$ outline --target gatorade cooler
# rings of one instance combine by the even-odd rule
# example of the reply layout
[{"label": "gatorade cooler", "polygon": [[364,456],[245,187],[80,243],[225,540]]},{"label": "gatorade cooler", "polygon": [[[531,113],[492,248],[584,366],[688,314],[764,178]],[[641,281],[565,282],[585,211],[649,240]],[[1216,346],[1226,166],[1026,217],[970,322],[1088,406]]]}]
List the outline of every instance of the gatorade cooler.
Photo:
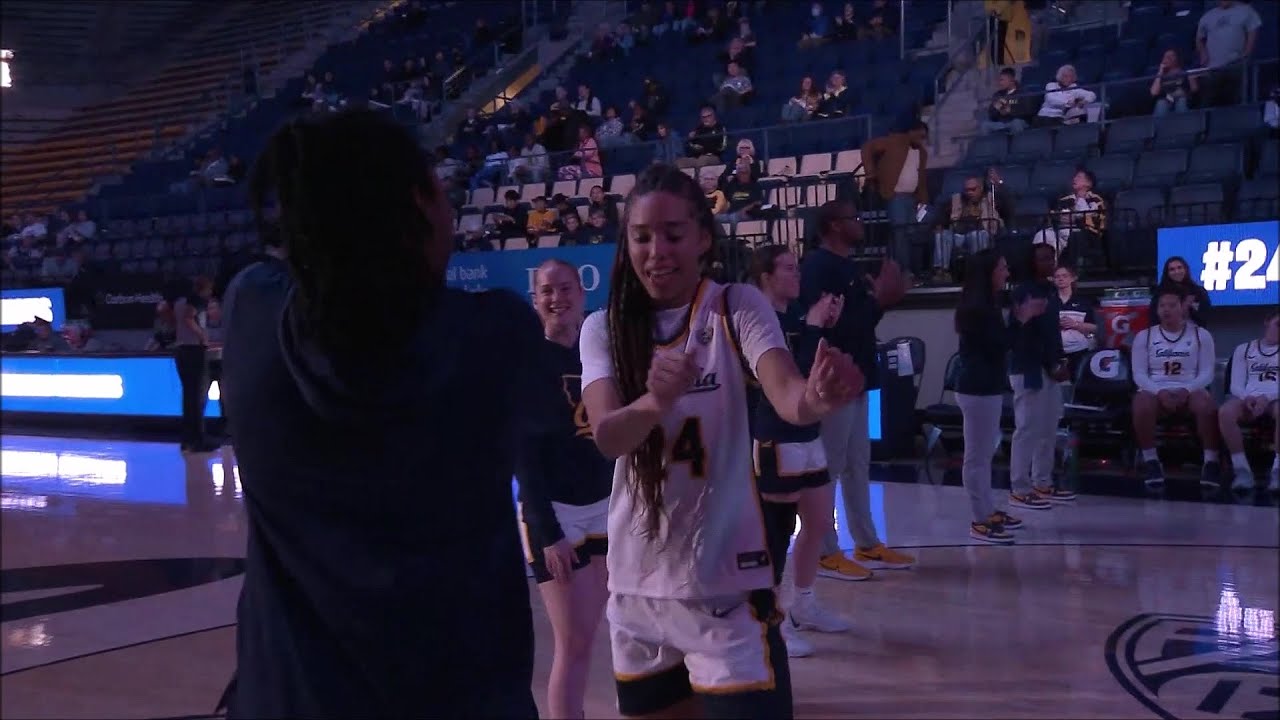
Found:
[{"label": "gatorade cooler", "polygon": [[1100,347],[1112,348],[1129,347],[1137,333],[1150,326],[1150,309],[1151,291],[1145,287],[1132,287],[1130,288],[1112,288],[1104,291],[1099,304],[1099,316],[1102,334],[1102,340]]}]

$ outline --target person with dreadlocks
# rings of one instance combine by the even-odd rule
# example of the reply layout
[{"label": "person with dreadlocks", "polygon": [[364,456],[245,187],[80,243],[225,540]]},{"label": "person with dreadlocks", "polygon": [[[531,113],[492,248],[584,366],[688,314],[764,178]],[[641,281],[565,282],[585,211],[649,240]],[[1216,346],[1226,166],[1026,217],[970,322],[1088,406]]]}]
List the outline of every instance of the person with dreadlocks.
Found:
[{"label": "person with dreadlocks", "polygon": [[529,435],[554,432],[560,380],[537,358],[547,341],[529,303],[508,291],[471,294],[445,288],[445,271],[452,247],[452,213],[426,156],[405,128],[367,109],[295,121],[274,134],[252,173],[251,198],[261,224],[267,204],[279,202],[280,262],[255,264],[236,277],[224,348],[225,403],[233,434],[249,522],[245,576],[237,610],[237,675],[224,697],[230,717],[534,717],[532,614],[510,486],[518,453]]},{"label": "person with dreadlocks", "polygon": [[820,341],[808,380],[796,367],[770,303],[754,285],[721,285],[703,276],[711,264],[716,223],[696,182],[672,166],[657,164],[642,172],[626,204],[606,308],[588,317],[580,335],[583,399],[598,447],[605,456],[616,459],[608,526],[609,622],[619,710],[624,715],[708,716],[714,718],[792,718],[790,676],[773,586],[770,524],[753,481],[746,381],[753,376],[783,421],[799,425],[813,424],[863,390],[861,374],[847,356]]}]

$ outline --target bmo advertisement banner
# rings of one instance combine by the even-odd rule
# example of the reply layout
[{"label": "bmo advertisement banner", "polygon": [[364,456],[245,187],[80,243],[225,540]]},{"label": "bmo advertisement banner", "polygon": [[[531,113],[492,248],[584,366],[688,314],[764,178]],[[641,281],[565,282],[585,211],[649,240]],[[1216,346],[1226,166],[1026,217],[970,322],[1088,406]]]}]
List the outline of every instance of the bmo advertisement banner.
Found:
[{"label": "bmo advertisement banner", "polygon": [[554,258],[568,262],[577,267],[586,293],[586,310],[590,312],[603,307],[607,301],[609,274],[611,270],[616,249],[614,243],[569,247],[471,253],[460,253],[453,255],[447,269],[447,286],[475,292],[501,288],[510,290],[529,300],[533,292],[533,275],[537,267],[546,260]]},{"label": "bmo advertisement banner", "polygon": [[1280,220],[1271,221],[1171,228],[1163,228],[1158,231],[1158,260],[1156,270],[1158,275],[1168,258],[1177,256],[1185,259],[1192,278],[1205,288],[1213,306],[1237,306],[1274,305],[1280,302],[1280,256],[1279,252]]}]

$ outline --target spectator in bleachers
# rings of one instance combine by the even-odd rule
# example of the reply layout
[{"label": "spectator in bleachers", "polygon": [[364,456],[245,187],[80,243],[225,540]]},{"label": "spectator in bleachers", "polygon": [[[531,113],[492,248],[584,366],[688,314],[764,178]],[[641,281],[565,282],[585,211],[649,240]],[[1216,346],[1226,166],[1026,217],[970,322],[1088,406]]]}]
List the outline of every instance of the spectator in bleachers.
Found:
[{"label": "spectator in bleachers", "polygon": [[480,116],[478,108],[473,107],[466,108],[466,116],[456,131],[459,142],[471,145],[478,143],[485,132],[486,126],[484,119]]},{"label": "spectator in bleachers", "polygon": [[657,120],[663,119],[668,107],[669,99],[664,89],[659,82],[647,76],[643,82],[643,99],[642,103],[648,115]]},{"label": "spectator in bleachers", "polygon": [[628,57],[636,45],[637,41],[636,35],[631,25],[625,21],[618,24],[615,42],[623,57]]},{"label": "spectator in bleachers", "polygon": [[1194,76],[1188,75],[1182,66],[1181,60],[1176,50],[1170,48],[1164,52],[1155,78],[1149,91],[1155,100],[1153,115],[1159,117],[1175,112],[1188,112],[1190,96],[1198,91],[1198,79]]},{"label": "spectator in bleachers", "polygon": [[589,85],[583,83],[578,86],[578,98],[573,107],[578,111],[584,113],[590,117],[597,119],[601,117],[602,113],[601,102],[598,97],[594,95]]},{"label": "spectator in bleachers", "polygon": [[856,16],[854,4],[846,1],[841,15],[836,17],[834,23],[833,38],[838,41],[846,42],[858,39],[860,23]]},{"label": "spectator in bleachers", "polygon": [[1211,106],[1237,104],[1241,99],[1242,70],[1240,63],[1251,57],[1262,21],[1258,13],[1251,5],[1235,0],[1218,0],[1217,6],[1206,11],[1197,25],[1196,44],[1201,66],[1215,70],[1206,80],[1206,101]]},{"label": "spectator in bleachers", "polygon": [[740,65],[732,61],[727,67],[728,75],[721,85],[719,90],[712,100],[718,112],[723,113],[730,109],[740,106],[748,102],[753,92],[752,82]]},{"label": "spectator in bleachers", "polygon": [[700,109],[698,126],[688,134],[688,140],[686,144],[686,157],[677,159],[677,165],[682,168],[699,168],[711,165],[716,165],[722,162],[721,156],[727,147],[727,131],[718,120],[715,109],[710,106],[704,106]]},{"label": "spectator in bleachers", "polygon": [[962,192],[953,194],[950,198],[936,229],[933,259],[933,280],[941,284],[950,284],[952,280],[951,269],[954,250],[962,248],[967,255],[971,256],[984,249],[992,247],[992,240],[1004,229],[1004,222],[996,205],[997,198],[1007,203],[1004,193],[994,197],[988,190],[981,176],[973,175],[965,179]]},{"label": "spectator in bleachers", "polygon": [[435,151],[435,173],[440,180],[450,180],[463,173],[462,163],[450,156],[448,147],[444,145],[438,145]]},{"label": "spectator in bleachers", "polygon": [[814,117],[821,119],[835,118],[844,116],[850,109],[850,99],[847,86],[845,73],[841,70],[835,70],[830,75],[824,93],[814,113]]},{"label": "spectator in bleachers", "polygon": [[642,2],[636,14],[631,17],[630,22],[635,31],[637,41],[641,44],[647,43],[652,35],[654,28],[660,21],[661,15],[652,2]]},{"label": "spectator in bleachers", "polygon": [[663,8],[656,23],[652,27],[652,34],[659,37],[669,31],[673,31],[678,34],[682,33],[688,28],[683,14],[677,10],[675,2],[668,0],[663,3]]},{"label": "spectator in bleachers", "polygon": [[861,29],[859,35],[861,39],[881,40],[896,36],[896,19],[892,12],[893,8],[889,7],[887,0],[875,0],[865,23]]},{"label": "spectator in bleachers", "polygon": [[600,23],[595,28],[590,46],[586,54],[587,58],[598,61],[612,61],[616,53],[616,39],[608,23]]},{"label": "spectator in bleachers", "polygon": [[519,204],[519,192],[515,190],[508,190],[504,193],[502,209],[492,212],[489,217],[489,222],[492,223],[494,234],[503,239],[525,236],[528,225],[527,211]]},{"label": "spectator in bleachers", "polygon": [[726,222],[736,226],[737,223],[756,218],[757,214],[764,203],[764,193],[758,182],[753,176],[752,164],[749,160],[740,158],[736,164],[734,176],[725,185],[724,193],[728,201],[728,210],[716,218],[718,222]]},{"label": "spectator in bleachers", "polygon": [[554,233],[556,228],[558,219],[556,211],[547,207],[547,199],[543,196],[537,196],[532,201],[532,206],[527,215],[527,232],[530,245],[536,247],[540,236]]},{"label": "spectator in bleachers", "polygon": [[603,211],[597,209],[592,211],[588,215],[588,222],[584,229],[585,244],[603,244],[615,242],[618,236],[618,230],[616,226],[610,225]]},{"label": "spectator in bleachers", "polygon": [[44,258],[41,265],[40,273],[43,278],[60,283],[68,281],[78,273],[85,260],[83,247],[76,246],[69,248],[60,248],[54,251],[51,255]]},{"label": "spectator in bleachers", "polygon": [[813,84],[812,76],[806,76],[802,78],[798,92],[784,105],[781,115],[782,122],[797,122],[808,120],[816,111],[822,99],[822,94],[817,91]]},{"label": "spectator in bleachers", "polygon": [[757,159],[756,149],[753,141],[749,138],[741,138],[737,143],[735,150],[735,157],[731,164],[727,164],[723,178],[726,181],[736,174],[738,165],[744,163],[751,168],[753,182],[758,180],[763,175],[764,163]]},{"label": "spectator in bleachers", "polygon": [[473,52],[478,49],[486,47],[494,42],[496,38],[493,28],[488,25],[487,21],[483,16],[476,19],[471,39],[471,47]]},{"label": "spectator in bleachers", "polygon": [[594,178],[603,177],[603,171],[599,147],[589,126],[583,124],[578,127],[578,145],[572,156],[571,161],[559,168],[558,177],[562,180],[577,180],[583,178]]},{"label": "spectator in bleachers", "polygon": [[605,215],[607,225],[619,226],[619,215],[615,201],[605,193],[602,185],[593,185],[589,191],[587,209],[588,213],[599,211]]},{"label": "spectator in bleachers", "polygon": [[738,30],[736,38],[742,41],[745,48],[752,49],[757,46],[757,38],[751,26],[749,18],[744,16],[737,20]]},{"label": "spectator in bleachers", "polygon": [[10,248],[5,256],[6,262],[11,269],[26,271],[31,271],[42,266],[44,255],[44,250],[42,246],[43,235],[39,236],[25,234],[19,236],[18,243]]},{"label": "spectator in bleachers", "polygon": [[1050,227],[1040,230],[1033,238],[1033,244],[1047,244],[1053,246],[1059,257],[1066,257],[1069,249],[1073,254],[1078,254],[1079,248],[1097,243],[1105,229],[1109,218],[1105,199],[1093,191],[1096,179],[1091,171],[1081,168],[1073,175],[1071,193],[1060,197],[1050,215]]},{"label": "spectator in bleachers", "polygon": [[988,133],[1004,131],[1015,133],[1020,132],[1028,127],[1028,119],[1033,116],[1032,108],[1029,107],[1030,99],[1025,96],[1021,96],[1015,70],[1010,67],[1003,67],[997,77],[998,88],[993,94],[987,117],[981,124],[983,132]]},{"label": "spectator in bleachers", "polygon": [[1035,119],[1035,127],[1052,127],[1077,124],[1087,119],[1087,105],[1096,101],[1097,97],[1095,93],[1079,86],[1077,82],[1077,73],[1073,65],[1068,64],[1060,67],[1056,73],[1055,80],[1046,84],[1046,90],[1041,107]]},{"label": "spectator in bleachers", "polygon": [[586,233],[582,225],[581,217],[576,210],[571,208],[569,212],[560,215],[560,246],[572,246],[586,244]]},{"label": "spectator in bleachers", "polygon": [[77,211],[75,222],[67,224],[58,234],[58,238],[61,243],[70,242],[80,242],[91,240],[96,234],[96,224],[88,216],[86,211],[82,209]]},{"label": "spectator in bleachers", "polygon": [[1098,327],[1094,304],[1091,298],[1077,293],[1078,273],[1072,265],[1060,264],[1053,273],[1053,282],[1057,291],[1058,303],[1058,324],[1070,378],[1074,378],[1080,363],[1086,354],[1096,346],[1096,334]]},{"label": "spectator in bleachers", "polygon": [[653,119],[643,105],[632,101],[630,109],[631,117],[625,132],[630,136],[633,142],[646,142],[652,139],[656,129]]},{"label": "spectator in bleachers", "polygon": [[595,130],[595,137],[601,148],[605,148],[625,143],[623,123],[618,115],[617,107],[610,105],[605,108],[604,119]]},{"label": "spectator in bleachers", "polygon": [[106,348],[102,341],[94,337],[92,327],[86,322],[80,321],[78,322],[69,322],[64,325],[62,336],[64,345],[59,350],[60,352],[75,353],[94,353],[103,352]]},{"label": "spectator in bleachers", "polygon": [[724,70],[714,73],[712,79],[714,84],[718,86],[722,85],[728,74],[728,65],[736,62],[745,74],[750,74],[754,66],[754,55],[744,44],[740,38],[734,37],[729,42],[726,49],[718,54],[717,61]]},{"label": "spectator in bleachers", "polygon": [[144,349],[149,352],[160,352],[169,350],[176,343],[176,323],[172,305],[167,301],[163,300],[155,307],[155,317],[153,325],[153,332]]},{"label": "spectator in bleachers", "polygon": [[725,214],[728,210],[729,204],[724,192],[718,186],[719,178],[711,171],[704,169],[700,173],[699,181],[712,213],[717,218]]},{"label": "spectator in bleachers", "polygon": [[1275,453],[1270,472],[1269,489],[1273,492],[1280,491],[1280,383],[1280,370],[1277,366],[1277,357],[1280,353],[1280,315],[1273,306],[1264,320],[1262,334],[1259,338],[1242,343],[1235,348],[1230,365],[1231,373],[1226,380],[1230,396],[1218,411],[1219,427],[1231,458],[1233,477],[1232,489],[1246,491],[1254,489],[1256,482],[1246,453],[1242,425],[1252,425],[1269,417],[1275,439],[1273,449]]},{"label": "spectator in bleachers", "polygon": [[656,142],[654,162],[666,164],[677,164],[684,159],[684,146],[679,137],[672,133],[668,124],[664,122],[659,122],[656,127]]},{"label": "spectator in bleachers", "polygon": [[806,29],[799,42],[799,48],[804,49],[815,47],[826,42],[831,32],[831,23],[821,2],[813,2],[810,8],[810,15]]},{"label": "spectator in bleachers", "polygon": [[1159,295],[1166,291],[1176,291],[1184,300],[1186,317],[1196,324],[1203,326],[1203,312],[1212,305],[1208,293],[1189,273],[1189,265],[1182,256],[1172,256],[1165,261],[1159,282],[1154,290],[1150,306],[1150,320],[1153,325],[1158,321],[1157,307]]},{"label": "spectator in bleachers", "polygon": [[536,141],[536,137],[531,133],[525,135],[525,143],[519,153],[519,160],[525,161],[521,164],[513,167],[513,180],[518,180],[519,184],[534,182],[546,182],[550,175],[550,160],[546,148]]},{"label": "spectator in bleachers", "polygon": [[690,37],[692,42],[714,42],[723,41],[729,30],[729,25],[718,7],[712,5],[707,7],[703,16],[697,23]]},{"label": "spectator in bleachers", "polygon": [[1132,346],[1132,374],[1137,390],[1133,397],[1131,414],[1136,444],[1140,450],[1145,472],[1144,484],[1153,489],[1164,486],[1164,477],[1156,446],[1158,423],[1162,418],[1192,416],[1203,451],[1202,485],[1217,489],[1220,481],[1218,410],[1209,389],[1214,379],[1216,360],[1214,339],[1208,331],[1188,320],[1185,313],[1185,298],[1174,288],[1160,290],[1157,296],[1158,322],[1136,334]]},{"label": "spectator in bleachers", "polygon": [[21,238],[32,238],[41,240],[48,236],[47,223],[47,219],[41,217],[34,213],[28,213],[24,220],[22,229],[18,236]]},{"label": "spectator in bleachers", "polygon": [[499,146],[496,141],[491,140],[488,145],[488,152],[484,159],[482,168],[472,178],[470,188],[474,190],[482,186],[495,187],[499,186],[507,175],[508,169],[507,164],[510,159],[508,152]]},{"label": "spectator in bleachers", "polygon": [[917,120],[906,132],[892,134],[868,140],[862,147],[862,158],[866,173],[865,182],[885,203],[888,220],[894,231],[892,257],[907,270],[911,270],[909,237],[907,227],[917,222],[917,215],[926,208],[929,201],[926,179],[928,126]]}]

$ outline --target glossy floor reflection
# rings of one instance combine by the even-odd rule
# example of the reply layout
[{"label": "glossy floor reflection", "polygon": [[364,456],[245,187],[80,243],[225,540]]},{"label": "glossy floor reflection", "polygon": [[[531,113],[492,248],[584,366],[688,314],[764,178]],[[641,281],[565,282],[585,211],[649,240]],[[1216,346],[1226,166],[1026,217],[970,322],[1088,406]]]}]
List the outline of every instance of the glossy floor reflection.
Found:
[{"label": "glossy floor reflection", "polygon": [[[964,490],[944,484],[942,470],[903,466],[879,470],[873,488],[874,519],[886,541],[916,550],[920,564],[912,571],[882,571],[868,583],[821,580],[817,590],[828,604],[854,620],[855,630],[845,635],[810,635],[818,654],[791,662],[799,717],[1154,717],[1277,718],[1280,714],[1276,613],[1280,535],[1276,507],[1221,497],[1190,497],[1208,502],[1084,495],[1076,505],[1025,514],[1028,526],[1013,547],[991,547],[968,539]],[[9,436],[0,443],[3,501],[0,528],[3,606],[0,610],[0,715],[8,718],[168,717],[210,712],[233,667],[235,604],[246,532],[238,480],[230,454],[183,458],[174,446],[146,443]],[[588,717],[615,717],[606,636],[600,632],[588,700]],[[550,661],[550,631],[534,592],[538,638],[537,695],[541,699]]]}]

